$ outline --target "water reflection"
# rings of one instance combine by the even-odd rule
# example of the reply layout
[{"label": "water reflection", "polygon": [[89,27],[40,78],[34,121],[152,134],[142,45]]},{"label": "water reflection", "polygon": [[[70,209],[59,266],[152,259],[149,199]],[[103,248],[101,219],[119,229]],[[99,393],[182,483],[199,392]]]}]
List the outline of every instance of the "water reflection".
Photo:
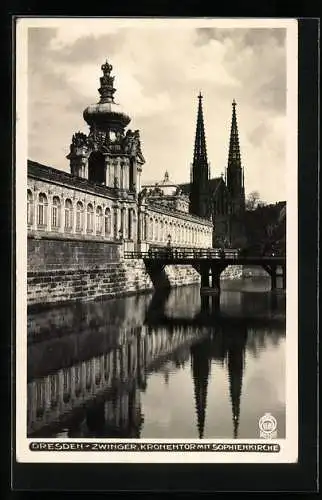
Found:
[{"label": "water reflection", "polygon": [[[278,416],[279,437],[285,436],[284,366],[285,298],[283,294],[275,294],[272,307],[272,293],[268,291],[269,285],[265,280],[253,281],[248,280],[243,291],[237,288],[236,283],[228,282],[223,287],[220,312],[201,302],[198,287],[186,287],[173,290],[166,295],[147,295],[109,301],[81,304],[30,314],[28,318],[28,436],[153,438],[258,437],[258,418],[267,410]],[[259,381],[262,388],[267,387],[266,394],[260,394]]]}]

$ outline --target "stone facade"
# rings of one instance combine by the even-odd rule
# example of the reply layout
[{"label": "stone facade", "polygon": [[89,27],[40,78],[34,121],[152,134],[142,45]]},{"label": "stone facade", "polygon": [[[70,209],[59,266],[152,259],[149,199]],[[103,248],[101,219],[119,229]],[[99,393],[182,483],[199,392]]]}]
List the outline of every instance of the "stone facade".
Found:
[{"label": "stone facade", "polygon": [[36,236],[54,235],[69,239],[74,237],[90,239],[116,241],[120,239],[134,241],[136,237],[137,215],[137,204],[134,194],[116,191],[105,186],[98,186],[86,180],[80,180],[69,174],[29,161],[28,166],[27,215],[28,234]]}]

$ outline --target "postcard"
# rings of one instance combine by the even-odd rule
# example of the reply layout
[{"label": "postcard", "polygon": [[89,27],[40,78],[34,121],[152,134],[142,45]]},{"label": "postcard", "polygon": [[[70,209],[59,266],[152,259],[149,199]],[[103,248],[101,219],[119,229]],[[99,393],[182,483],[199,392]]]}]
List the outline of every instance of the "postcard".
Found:
[{"label": "postcard", "polygon": [[293,19],[129,18],[73,18],[19,17],[16,21],[16,258],[16,460],[23,463],[135,463],[139,462],[208,463],[296,463],[298,458],[297,286],[297,21]]}]

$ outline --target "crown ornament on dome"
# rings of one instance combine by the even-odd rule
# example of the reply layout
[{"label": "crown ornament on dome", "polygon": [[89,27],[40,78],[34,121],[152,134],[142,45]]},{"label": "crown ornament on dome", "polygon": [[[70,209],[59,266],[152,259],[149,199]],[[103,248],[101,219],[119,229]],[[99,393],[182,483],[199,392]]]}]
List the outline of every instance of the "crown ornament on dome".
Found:
[{"label": "crown ornament on dome", "polygon": [[102,63],[101,69],[104,75],[100,79],[100,87],[98,90],[101,96],[100,101],[101,103],[110,102],[114,102],[114,94],[116,90],[113,85],[114,85],[114,81],[115,77],[110,75],[113,68],[113,66],[106,61],[103,65]]}]

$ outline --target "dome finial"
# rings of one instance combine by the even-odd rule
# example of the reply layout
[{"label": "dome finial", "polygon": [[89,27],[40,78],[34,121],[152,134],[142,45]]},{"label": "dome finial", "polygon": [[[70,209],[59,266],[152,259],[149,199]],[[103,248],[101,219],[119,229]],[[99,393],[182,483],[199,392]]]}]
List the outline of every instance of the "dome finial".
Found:
[{"label": "dome finial", "polygon": [[115,76],[111,76],[111,72],[114,67],[106,61],[103,65],[102,63],[101,69],[104,75],[100,79],[100,83],[101,85],[99,89],[98,89],[101,96],[100,101],[101,103],[108,102],[114,102],[114,98],[113,96],[116,90],[113,85]]},{"label": "dome finial", "polygon": [[109,64],[107,60],[106,61],[101,67],[102,72],[103,71],[104,76],[109,76],[113,68],[113,66]]},{"label": "dome finial", "polygon": [[169,181],[169,175],[168,171],[166,171],[164,177],[164,181],[167,182]]}]

